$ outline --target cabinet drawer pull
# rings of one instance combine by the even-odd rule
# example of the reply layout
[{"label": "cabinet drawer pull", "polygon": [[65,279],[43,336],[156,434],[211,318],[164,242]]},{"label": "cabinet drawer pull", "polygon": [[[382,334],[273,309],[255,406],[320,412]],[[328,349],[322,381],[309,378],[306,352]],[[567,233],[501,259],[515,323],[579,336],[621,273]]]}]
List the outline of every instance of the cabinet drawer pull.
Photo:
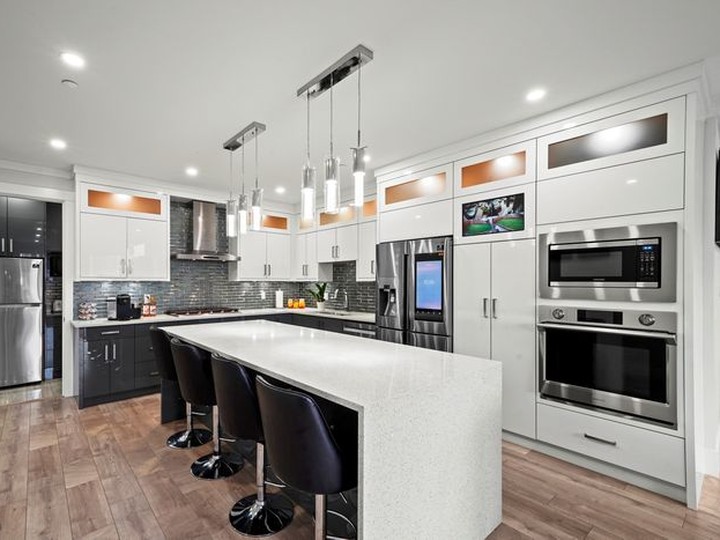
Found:
[{"label": "cabinet drawer pull", "polygon": [[115,335],[120,334],[120,331],[118,330],[115,330],[111,331],[105,331],[101,332],[101,335]]},{"label": "cabinet drawer pull", "polygon": [[617,441],[614,441],[594,436],[587,433],[582,434],[586,439],[611,446],[617,446]]},{"label": "cabinet drawer pull", "polygon": [[159,375],[159,371],[154,371],[149,373],[150,376],[157,376]]}]

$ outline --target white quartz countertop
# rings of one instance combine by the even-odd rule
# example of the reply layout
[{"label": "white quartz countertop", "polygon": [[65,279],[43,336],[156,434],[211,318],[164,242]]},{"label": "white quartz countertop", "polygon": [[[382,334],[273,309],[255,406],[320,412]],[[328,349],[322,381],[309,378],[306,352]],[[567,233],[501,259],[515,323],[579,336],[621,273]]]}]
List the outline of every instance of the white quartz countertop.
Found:
[{"label": "white quartz countertop", "polygon": [[319,311],[315,308],[296,309],[280,308],[262,308],[243,310],[232,313],[175,316],[163,314],[151,317],[121,321],[102,318],[91,320],[74,320],[70,323],[76,328],[89,328],[107,326],[142,324],[154,324],[159,325],[163,323],[191,320],[208,320],[235,317],[244,317],[290,313],[309,316],[323,317],[371,324],[375,324],[375,314],[366,312],[340,311]]},{"label": "white quartz countertop", "polygon": [[437,351],[261,320],[197,325],[174,326],[162,328],[170,334],[200,347],[237,360],[252,368],[357,410],[365,406],[390,400],[406,394],[419,395],[431,388],[444,387],[456,387],[460,392],[471,381],[481,379],[486,372],[500,370],[499,362],[462,355]]}]

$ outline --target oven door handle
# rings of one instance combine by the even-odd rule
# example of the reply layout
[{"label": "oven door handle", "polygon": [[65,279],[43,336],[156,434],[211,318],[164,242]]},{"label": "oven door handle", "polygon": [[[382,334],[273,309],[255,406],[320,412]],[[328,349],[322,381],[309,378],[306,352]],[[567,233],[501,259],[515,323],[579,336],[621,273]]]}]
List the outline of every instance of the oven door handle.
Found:
[{"label": "oven door handle", "polygon": [[544,329],[553,329],[574,331],[600,333],[614,335],[633,336],[660,339],[665,340],[668,344],[677,345],[677,338],[676,334],[664,332],[658,332],[635,330],[630,330],[611,328],[589,326],[571,325],[552,323],[538,323],[537,326],[541,331]]}]

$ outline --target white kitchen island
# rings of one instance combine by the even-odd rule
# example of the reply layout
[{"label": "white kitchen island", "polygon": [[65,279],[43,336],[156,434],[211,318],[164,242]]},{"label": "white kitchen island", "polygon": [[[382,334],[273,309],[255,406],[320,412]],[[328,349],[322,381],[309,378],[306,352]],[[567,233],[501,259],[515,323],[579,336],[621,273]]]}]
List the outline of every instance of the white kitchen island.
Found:
[{"label": "white kitchen island", "polygon": [[436,539],[472,540],[486,537],[501,522],[501,367],[498,362],[259,320],[170,327],[162,328],[170,335],[237,361],[255,370],[357,411],[359,424],[358,537],[368,540]]}]

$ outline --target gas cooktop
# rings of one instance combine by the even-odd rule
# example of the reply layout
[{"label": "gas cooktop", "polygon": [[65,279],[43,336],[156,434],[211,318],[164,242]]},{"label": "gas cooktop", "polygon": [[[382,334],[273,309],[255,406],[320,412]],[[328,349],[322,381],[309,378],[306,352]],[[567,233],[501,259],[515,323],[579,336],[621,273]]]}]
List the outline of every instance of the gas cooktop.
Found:
[{"label": "gas cooktop", "polygon": [[235,308],[212,306],[208,307],[179,308],[166,310],[165,314],[172,316],[192,316],[213,314],[237,313],[241,310]]}]

